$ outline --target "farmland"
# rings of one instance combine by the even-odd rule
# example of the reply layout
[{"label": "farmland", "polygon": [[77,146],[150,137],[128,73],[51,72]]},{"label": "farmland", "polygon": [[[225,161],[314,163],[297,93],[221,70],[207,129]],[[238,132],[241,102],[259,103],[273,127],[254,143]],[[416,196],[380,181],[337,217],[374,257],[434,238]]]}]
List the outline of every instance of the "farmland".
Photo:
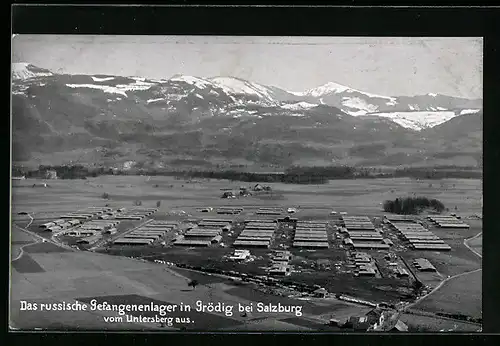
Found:
[{"label": "farmland", "polygon": [[[464,218],[481,212],[481,181],[469,179],[426,180],[398,179],[337,180],[321,185],[298,185],[270,183],[271,191],[233,199],[220,199],[224,188],[237,191],[242,186],[250,187],[255,184],[211,179],[185,180],[169,177],[122,176],[103,176],[84,180],[30,180],[13,182],[13,214],[23,211],[30,213],[35,219],[30,229],[45,237],[51,237],[37,228],[40,224],[85,207],[107,205],[111,208],[132,207],[139,199],[144,207],[158,207],[158,211],[151,217],[155,219],[184,221],[191,218],[215,217],[215,213],[199,212],[201,207],[238,206],[245,208],[244,214],[231,216],[236,221],[253,218],[258,207],[299,208],[295,216],[301,220],[319,220],[333,224],[337,219],[330,211],[380,218],[383,214],[381,202],[403,196],[422,195],[437,199]],[[223,234],[222,243],[227,245],[202,248],[176,247],[155,245],[145,246],[104,247],[97,250],[102,253],[63,250],[50,243],[27,245],[22,260],[13,266],[11,319],[19,326],[32,327],[44,319],[55,325],[68,324],[65,318],[51,314],[19,312],[15,306],[22,299],[80,299],[117,296],[124,301],[133,295],[164,302],[194,304],[198,299],[223,301],[229,303],[264,301],[290,303],[300,301],[257,290],[249,285],[237,285],[226,279],[178,269],[173,270],[161,264],[135,260],[126,257],[165,261],[199,267],[257,275],[266,274],[262,269],[270,264],[269,249],[251,249],[254,261],[237,263],[223,259],[233,251],[230,245],[241,230],[236,225],[234,237]],[[346,294],[376,302],[412,301],[416,299],[412,279],[387,277],[387,272],[382,268],[383,277],[354,277],[346,265],[347,253],[334,238],[334,232],[329,228],[326,233],[332,244],[329,249],[305,250],[291,248],[294,270],[286,281],[318,285],[333,293]],[[210,316],[196,315],[196,325],[185,327],[190,330],[206,330],[212,328],[220,330],[259,328],[307,329],[320,330],[320,324],[331,316],[344,317],[361,313],[367,307],[353,306],[337,300],[304,303],[305,320],[289,315],[273,316],[255,313],[251,318],[261,318],[258,323],[239,316],[225,317],[210,325]],[[450,252],[395,250],[407,263],[424,256],[436,267],[438,273],[415,273],[423,283],[433,289],[445,278],[480,268],[482,260],[464,245],[464,240],[482,231],[481,220],[466,220],[471,227],[465,230],[443,229],[425,225],[452,247]],[[481,271],[448,281],[437,291],[416,305],[416,309],[432,313],[443,312],[451,314],[460,312],[469,316],[481,316]],[[82,314],[77,321],[82,328],[120,328],[117,324],[104,326],[95,321],[95,316]],[[29,236],[12,228],[12,253],[17,252],[18,245],[32,243]],[[292,243],[285,230],[279,229],[273,246],[288,246]],[[118,228],[119,233],[138,226],[142,221],[123,221]],[[472,297],[465,308],[453,302],[457,296],[464,297],[468,294]],[[379,250],[366,250],[380,264],[385,263]],[[474,249],[480,249],[480,236],[467,243]],[[187,285],[187,281],[196,279],[201,285],[193,291]],[[469,277],[474,279],[463,285],[461,281]],[[126,324],[122,328],[145,328]],[[46,183],[48,187],[32,187],[36,184]],[[60,241],[71,242],[69,238],[59,237]],[[16,221],[21,227],[28,222]],[[103,271],[107,279],[102,281]]]}]

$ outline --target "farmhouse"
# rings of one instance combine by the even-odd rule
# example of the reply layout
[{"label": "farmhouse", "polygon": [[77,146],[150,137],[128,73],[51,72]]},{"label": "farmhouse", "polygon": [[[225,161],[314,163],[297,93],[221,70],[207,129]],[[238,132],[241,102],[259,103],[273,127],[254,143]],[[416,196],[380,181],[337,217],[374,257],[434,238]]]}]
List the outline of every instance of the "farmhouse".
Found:
[{"label": "farmhouse", "polygon": [[323,288],[318,288],[320,289],[315,290],[313,293],[315,297],[321,298],[325,298],[327,296],[328,292],[327,290]]},{"label": "farmhouse", "polygon": [[355,329],[353,330],[361,331],[359,330],[366,331],[370,326],[370,324],[368,320],[368,317],[366,316],[357,317],[351,316],[348,320],[345,325],[345,327]]},{"label": "farmhouse", "polygon": [[263,189],[263,188],[260,184],[256,184],[253,188],[254,191],[262,191]]},{"label": "farmhouse", "polygon": [[221,197],[222,198],[234,198],[236,197],[232,191],[225,191]]}]

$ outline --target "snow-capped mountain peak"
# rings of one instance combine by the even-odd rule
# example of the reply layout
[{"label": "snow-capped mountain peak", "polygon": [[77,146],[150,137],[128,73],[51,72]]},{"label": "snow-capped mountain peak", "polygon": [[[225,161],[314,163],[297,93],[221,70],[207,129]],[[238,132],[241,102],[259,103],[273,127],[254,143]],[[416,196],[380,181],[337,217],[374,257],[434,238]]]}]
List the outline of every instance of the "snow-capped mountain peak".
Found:
[{"label": "snow-capped mountain peak", "polygon": [[53,74],[49,70],[40,68],[28,63],[22,62],[17,63],[12,63],[12,75],[13,79],[24,80],[32,78],[41,77],[52,76]]},{"label": "snow-capped mountain peak", "polygon": [[308,95],[315,97],[319,97],[330,93],[339,93],[344,92],[350,90],[350,88],[346,86],[333,82],[329,82],[325,84],[316,88],[310,89],[302,93],[294,93],[299,96]]},{"label": "snow-capped mountain peak", "polygon": [[203,89],[211,85],[212,84],[208,81],[204,79],[197,77],[185,75],[176,75],[169,79],[170,81],[181,82],[185,82],[185,83],[193,85],[198,88]]},{"label": "snow-capped mountain peak", "polygon": [[[301,116],[320,113],[328,107],[334,107],[352,116],[364,116],[389,119],[402,126],[418,131],[425,128],[433,127],[447,121],[456,116],[479,112],[482,107],[481,100],[471,100],[431,93],[413,96],[381,96],[354,89],[335,82],[330,82],[318,87],[302,92],[290,92],[277,86],[263,85],[236,77],[222,76],[207,78],[178,74],[166,80],[140,77],[124,77],[99,74],[79,75],[60,74],[26,63],[12,63],[13,86],[12,93],[27,98],[36,98],[36,92],[27,92],[28,88],[42,87],[49,83],[42,77],[46,77],[52,85],[59,83],[69,89],[71,93],[83,93],[90,89],[95,93],[101,92],[107,94],[105,99],[112,98],[125,102],[143,102],[151,108],[160,107],[162,111],[179,109],[191,111],[196,110],[204,114],[225,114],[228,109],[238,110],[237,114],[264,116],[280,115]],[[123,77],[125,81],[117,84]]]},{"label": "snow-capped mountain peak", "polygon": [[349,93],[356,93],[361,94],[368,97],[375,98],[379,98],[389,100],[389,102],[394,102],[396,98],[392,97],[374,94],[363,91],[357,90],[335,82],[329,82],[323,85],[306,91],[301,93],[294,92],[293,94],[299,96],[303,96],[322,97],[326,95],[332,94]]},{"label": "snow-capped mountain peak", "polygon": [[254,95],[267,100],[272,100],[269,89],[259,84],[232,77],[215,77],[210,79],[217,87],[221,88],[225,92],[229,94],[243,94]]}]

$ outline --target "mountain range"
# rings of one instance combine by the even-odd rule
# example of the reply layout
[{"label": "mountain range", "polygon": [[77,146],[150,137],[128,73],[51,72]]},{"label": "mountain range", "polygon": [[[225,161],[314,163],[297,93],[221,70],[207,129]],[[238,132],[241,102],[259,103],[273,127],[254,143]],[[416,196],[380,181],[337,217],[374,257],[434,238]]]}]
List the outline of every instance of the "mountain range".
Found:
[{"label": "mountain range", "polygon": [[61,74],[26,63],[12,63],[12,99],[13,161],[24,165],[81,163],[111,167],[144,166],[148,167],[241,165],[249,167],[285,167],[293,164],[308,165],[342,164],[380,166],[452,164],[480,166],[482,154],[482,101],[430,93],[416,96],[383,96],[356,90],[333,82],[302,92],[294,92],[233,77],[202,78],[184,75],[176,75],[166,79],[105,75]]}]

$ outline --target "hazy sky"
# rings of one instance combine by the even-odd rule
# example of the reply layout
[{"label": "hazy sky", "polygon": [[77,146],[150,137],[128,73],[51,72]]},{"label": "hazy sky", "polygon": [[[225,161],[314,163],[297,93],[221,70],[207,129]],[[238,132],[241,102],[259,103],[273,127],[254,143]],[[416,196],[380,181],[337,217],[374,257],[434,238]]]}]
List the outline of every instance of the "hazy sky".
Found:
[{"label": "hazy sky", "polygon": [[26,35],[16,35],[12,42],[13,62],[28,62],[55,72],[133,76],[165,79],[179,73],[201,77],[228,76],[238,77],[267,85],[273,85],[292,91],[301,91],[319,86],[331,81],[364,91],[391,96],[425,94],[430,92],[471,98],[482,97],[482,48],[483,42],[481,38],[403,38],[303,37],[140,36]]}]

